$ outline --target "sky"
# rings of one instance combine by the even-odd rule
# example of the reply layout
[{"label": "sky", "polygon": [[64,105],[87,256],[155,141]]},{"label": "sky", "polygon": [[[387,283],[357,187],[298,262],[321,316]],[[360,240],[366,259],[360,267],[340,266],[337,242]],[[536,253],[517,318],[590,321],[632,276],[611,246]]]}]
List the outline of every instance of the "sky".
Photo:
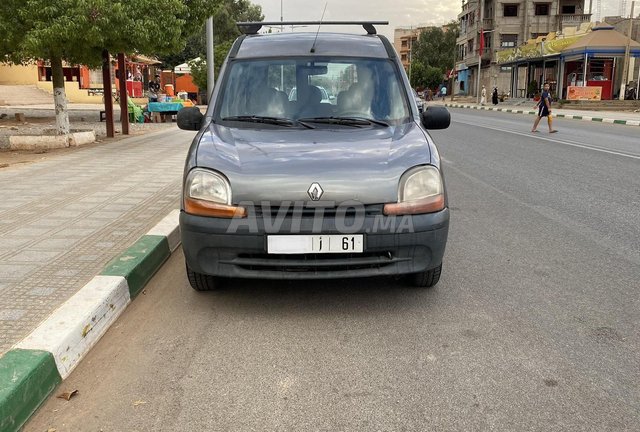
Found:
[{"label": "sky", "polygon": [[[462,0],[327,0],[323,1],[295,0],[252,0],[253,3],[262,6],[265,21],[280,21],[280,12],[282,7],[284,21],[319,21],[326,3],[325,20],[350,20],[361,21],[366,20],[389,21],[389,26],[377,26],[378,32],[393,40],[394,27],[402,27],[432,25],[442,25],[457,18],[457,14],[461,11]],[[602,0],[602,12],[601,16],[618,15],[619,0]],[[327,27],[326,31],[349,31],[349,29],[337,27]],[[362,32],[362,27],[356,27],[351,32]],[[631,0],[627,0],[627,15],[629,12]],[[585,7],[588,8],[589,0],[585,0]],[[295,31],[303,31],[307,29],[295,29]],[[596,0],[592,0],[595,9]],[[635,7],[640,8],[640,1]]]}]

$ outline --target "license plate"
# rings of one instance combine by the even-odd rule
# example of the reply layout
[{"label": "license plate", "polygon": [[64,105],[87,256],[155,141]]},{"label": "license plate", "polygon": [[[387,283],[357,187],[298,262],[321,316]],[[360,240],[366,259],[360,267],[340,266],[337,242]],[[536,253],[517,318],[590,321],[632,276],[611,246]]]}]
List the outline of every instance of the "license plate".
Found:
[{"label": "license plate", "polygon": [[289,254],[312,253],[363,253],[363,234],[355,234],[353,235],[271,235],[267,236],[267,252],[270,254]]}]

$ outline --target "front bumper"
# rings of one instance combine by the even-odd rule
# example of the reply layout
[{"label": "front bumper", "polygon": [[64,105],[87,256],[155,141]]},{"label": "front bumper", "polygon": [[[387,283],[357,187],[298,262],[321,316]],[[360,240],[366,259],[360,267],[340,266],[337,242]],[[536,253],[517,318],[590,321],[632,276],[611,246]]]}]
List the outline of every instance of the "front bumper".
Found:
[{"label": "front bumper", "polygon": [[[365,236],[364,253],[342,254],[311,254],[277,255],[267,253],[267,234],[344,234],[336,226],[336,220],[327,216],[322,219],[320,227],[313,217],[286,217],[277,229],[270,228],[270,224],[258,217],[245,225],[237,225],[238,220],[193,216],[182,211],[180,215],[180,225],[183,249],[187,265],[195,272],[217,276],[238,278],[293,279],[325,279],[409,274],[425,271],[438,266],[442,261],[447,240],[449,221],[449,209],[440,212],[422,215],[390,217],[379,214],[362,216],[364,220],[358,230],[349,234],[361,233]],[[344,225],[352,227],[354,220],[344,219]]]}]

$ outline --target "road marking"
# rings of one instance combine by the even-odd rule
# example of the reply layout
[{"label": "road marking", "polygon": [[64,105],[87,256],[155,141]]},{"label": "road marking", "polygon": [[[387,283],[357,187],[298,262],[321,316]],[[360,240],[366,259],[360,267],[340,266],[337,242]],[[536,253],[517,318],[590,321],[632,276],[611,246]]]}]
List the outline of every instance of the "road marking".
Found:
[{"label": "road marking", "polygon": [[640,160],[640,155],[633,154],[616,151],[596,146],[589,145],[565,140],[561,140],[544,137],[539,134],[526,133],[497,127],[493,125],[485,125],[457,120],[451,120],[454,122],[471,125],[488,129],[495,130],[538,139],[555,143],[562,144],[569,146],[581,148],[624,157]]}]

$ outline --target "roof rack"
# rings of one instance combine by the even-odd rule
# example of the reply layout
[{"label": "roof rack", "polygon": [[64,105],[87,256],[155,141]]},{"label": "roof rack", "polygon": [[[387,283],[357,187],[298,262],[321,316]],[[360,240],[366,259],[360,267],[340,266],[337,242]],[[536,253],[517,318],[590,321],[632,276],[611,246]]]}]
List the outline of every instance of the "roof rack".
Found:
[{"label": "roof rack", "polygon": [[301,25],[361,25],[367,32],[367,34],[378,34],[374,25],[388,25],[389,21],[283,21],[277,22],[237,22],[237,26],[241,32],[248,35],[253,34],[257,34],[260,29],[264,26],[278,26]]}]

